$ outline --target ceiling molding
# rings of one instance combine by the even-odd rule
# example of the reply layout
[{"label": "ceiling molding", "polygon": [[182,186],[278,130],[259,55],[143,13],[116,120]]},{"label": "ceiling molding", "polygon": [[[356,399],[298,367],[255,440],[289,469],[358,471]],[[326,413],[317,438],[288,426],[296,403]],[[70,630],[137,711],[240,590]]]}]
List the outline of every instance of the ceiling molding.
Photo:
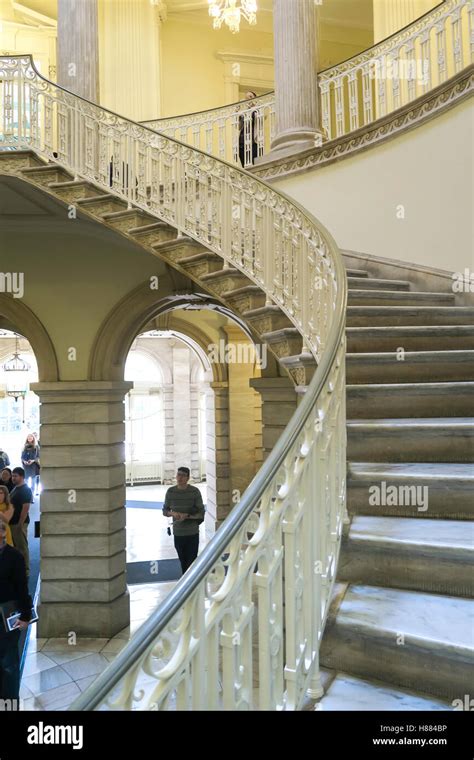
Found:
[{"label": "ceiling molding", "polygon": [[22,4],[17,2],[13,2],[13,8],[15,12],[19,13],[28,18],[30,18],[41,25],[45,25],[53,28],[57,28],[57,21],[50,17],[40,13]]},{"label": "ceiling molding", "polygon": [[273,65],[274,61],[273,56],[264,54],[226,51],[216,51],[215,57],[226,63],[232,63],[236,62],[256,64],[267,64]]}]

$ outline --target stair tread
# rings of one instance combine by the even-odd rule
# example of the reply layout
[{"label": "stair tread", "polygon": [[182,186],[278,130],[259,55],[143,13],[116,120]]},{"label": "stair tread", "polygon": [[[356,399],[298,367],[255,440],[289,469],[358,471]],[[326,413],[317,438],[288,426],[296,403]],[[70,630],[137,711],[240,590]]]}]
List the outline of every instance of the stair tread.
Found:
[{"label": "stair tread", "polygon": [[474,350],[468,349],[441,349],[437,350],[415,351],[404,351],[404,360],[397,360],[397,353],[393,351],[361,352],[356,352],[346,353],[346,358],[353,362],[368,360],[373,361],[385,361],[393,363],[394,358],[401,364],[406,362],[413,361],[424,363],[431,363],[434,359],[441,358],[445,362],[464,360],[474,360]]},{"label": "stair tread", "polygon": [[375,711],[443,711],[453,709],[451,703],[421,695],[413,691],[394,687],[382,682],[365,680],[343,673],[338,673],[332,681],[325,694],[314,709],[318,711],[342,710]]},{"label": "stair tread", "polygon": [[373,383],[347,384],[347,390],[359,390],[368,389],[372,390],[378,388],[384,391],[390,390],[403,389],[403,393],[411,389],[419,392],[423,390],[430,391],[442,390],[448,393],[457,390],[467,390],[474,389],[474,382],[470,381],[451,381],[447,382],[430,382],[408,383]]},{"label": "stair tread", "polygon": [[348,277],[350,276],[357,277],[364,277],[364,278],[369,276],[369,274],[367,270],[363,270],[351,268],[346,268],[346,272]]},{"label": "stair tread", "polygon": [[472,463],[455,463],[445,462],[397,463],[349,462],[348,467],[351,476],[358,476],[379,477],[383,475],[392,479],[400,479],[406,482],[412,478],[434,479],[439,481],[449,479],[457,480],[461,479],[474,482],[474,468]]},{"label": "stair tread", "polygon": [[449,417],[437,418],[434,417],[430,418],[409,418],[365,419],[348,419],[346,424],[352,427],[389,428],[398,427],[403,429],[420,427],[427,428],[447,427],[464,428],[469,429],[474,427],[474,417]]},{"label": "stair tread", "polygon": [[453,553],[456,559],[474,559],[474,522],[437,519],[428,519],[418,520],[413,518],[377,516],[355,516],[352,521],[348,539],[355,542],[370,542],[385,548],[403,547],[425,552],[429,551],[439,554]]},{"label": "stair tread", "polygon": [[474,601],[457,597],[373,586],[350,584],[337,613],[336,625],[363,630],[375,637],[390,638],[396,647],[396,637],[403,633],[405,637],[405,646],[416,645],[439,652],[448,650],[466,659],[471,659],[474,665]]},{"label": "stair tread", "polygon": [[452,336],[467,334],[469,335],[474,334],[474,325],[466,325],[409,325],[405,326],[401,325],[385,326],[358,326],[346,328],[346,334],[353,336],[365,335],[369,337],[375,337],[395,335],[397,337],[404,334],[408,337],[422,335],[422,336],[431,335],[436,338],[441,335]]}]

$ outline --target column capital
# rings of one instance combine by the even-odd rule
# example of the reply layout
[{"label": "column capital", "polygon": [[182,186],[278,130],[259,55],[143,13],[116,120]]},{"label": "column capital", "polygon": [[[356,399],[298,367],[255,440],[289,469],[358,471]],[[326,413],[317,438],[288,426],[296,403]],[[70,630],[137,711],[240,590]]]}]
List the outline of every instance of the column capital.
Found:
[{"label": "column capital", "polygon": [[133,382],[125,381],[61,381],[57,382],[40,382],[31,384],[30,388],[41,398],[43,402],[68,402],[72,401],[76,402],[80,401],[89,402],[94,401],[121,400],[133,387]]}]

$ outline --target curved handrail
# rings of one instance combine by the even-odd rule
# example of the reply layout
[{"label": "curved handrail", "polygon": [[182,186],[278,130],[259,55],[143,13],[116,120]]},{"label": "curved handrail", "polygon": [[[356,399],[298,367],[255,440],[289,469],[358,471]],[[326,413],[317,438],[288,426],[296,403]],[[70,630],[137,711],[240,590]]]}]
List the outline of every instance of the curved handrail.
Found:
[{"label": "curved handrail", "polygon": [[[257,284],[286,313],[304,336],[305,345],[320,363],[303,400],[275,448],[223,526],[167,600],[99,678],[70,709],[94,709],[109,695],[108,707],[131,706],[142,675],[153,675],[154,691],[146,706],[167,707],[176,693],[179,707],[252,705],[252,653],[248,643],[253,629],[250,615],[255,606],[249,595],[249,579],[256,578],[260,614],[257,627],[259,639],[260,708],[267,709],[298,709],[308,688],[320,693],[318,652],[336,569],[345,510],[345,352],[344,323],[347,285],[341,256],[331,235],[310,213],[287,196],[244,171],[75,96],[41,76],[29,56],[0,58],[3,116],[3,148],[11,149],[30,148],[84,179],[171,224],[211,249]],[[223,650],[231,635],[234,659],[240,663],[237,672]],[[219,653],[222,657],[222,701],[219,695]],[[122,691],[110,704],[110,691],[116,683]],[[245,694],[238,688],[243,670],[247,684]],[[209,688],[205,695],[200,688],[204,680]],[[205,666],[214,661],[212,674]],[[295,604],[298,600],[304,609],[304,615]]]},{"label": "curved handrail", "polygon": [[[464,40],[468,33],[466,27],[474,28],[474,10],[467,0],[446,0],[402,29],[364,51],[320,72],[318,78],[321,100],[321,126],[324,139],[333,139],[352,132],[412,101],[459,71],[472,60]],[[275,100],[273,92],[249,101],[244,101],[201,112],[142,122],[155,130],[179,137],[183,141],[238,164],[251,167],[256,159],[270,152],[275,130]],[[448,37],[452,37],[452,43],[447,44]]]}]

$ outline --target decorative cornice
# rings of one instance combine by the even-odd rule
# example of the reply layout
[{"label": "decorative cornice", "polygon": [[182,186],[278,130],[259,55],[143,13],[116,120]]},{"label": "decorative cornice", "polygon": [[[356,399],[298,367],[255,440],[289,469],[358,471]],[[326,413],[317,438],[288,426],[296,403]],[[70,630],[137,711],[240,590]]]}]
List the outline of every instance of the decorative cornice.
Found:
[{"label": "decorative cornice", "polygon": [[471,66],[419,98],[368,125],[336,139],[327,142],[320,147],[306,151],[295,156],[260,164],[250,170],[253,174],[266,180],[297,174],[347,158],[397,136],[420,125],[452,108],[472,94],[474,89],[474,66]]}]

